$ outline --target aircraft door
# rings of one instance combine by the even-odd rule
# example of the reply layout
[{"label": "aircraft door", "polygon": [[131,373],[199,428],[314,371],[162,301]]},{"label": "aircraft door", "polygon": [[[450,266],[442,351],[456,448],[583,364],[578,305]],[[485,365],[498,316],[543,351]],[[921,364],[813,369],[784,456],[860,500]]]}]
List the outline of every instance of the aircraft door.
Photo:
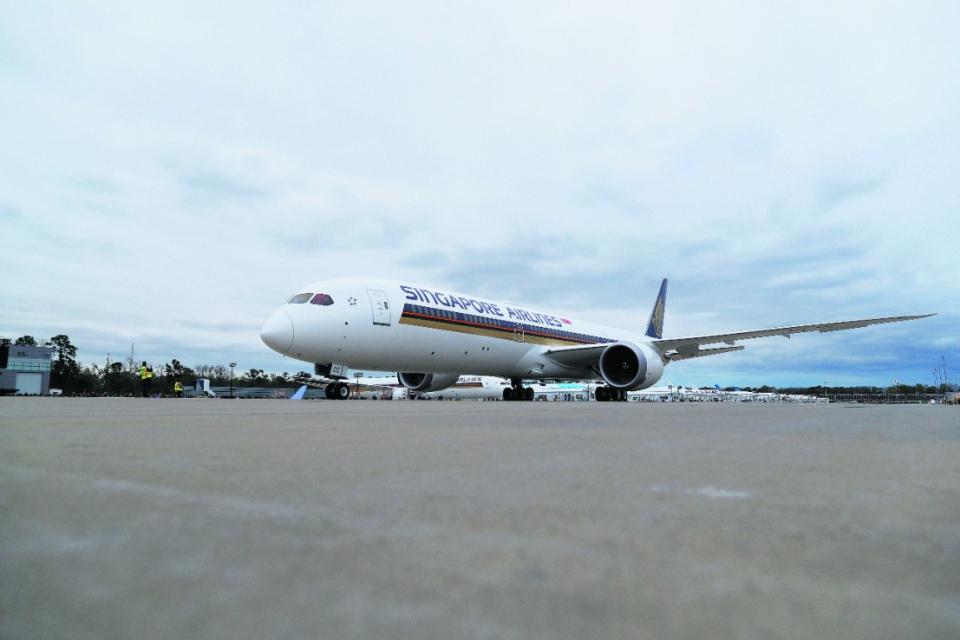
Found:
[{"label": "aircraft door", "polygon": [[386,293],[381,290],[368,289],[368,296],[370,300],[372,311],[373,325],[391,326],[391,312]]}]

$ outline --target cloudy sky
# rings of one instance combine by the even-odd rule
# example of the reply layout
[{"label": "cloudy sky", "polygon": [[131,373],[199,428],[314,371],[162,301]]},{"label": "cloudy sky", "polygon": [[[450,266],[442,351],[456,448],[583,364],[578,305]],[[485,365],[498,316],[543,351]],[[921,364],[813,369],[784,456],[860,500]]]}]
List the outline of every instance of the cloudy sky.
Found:
[{"label": "cloudy sky", "polygon": [[741,353],[672,365],[663,381],[684,384],[887,384],[894,379],[929,382],[942,354],[960,370],[960,280],[957,276],[960,211],[960,2],[362,2],[34,2],[4,2],[0,41],[0,336],[69,334],[86,363],[124,355],[135,341],[138,358],[294,371],[305,367],[270,352],[257,337],[263,318],[303,283],[333,275],[396,275],[493,298],[507,298],[622,327],[643,326],[662,276],[671,277],[665,333],[675,336],[894,314],[940,312],[935,319],[845,333],[754,341]]}]

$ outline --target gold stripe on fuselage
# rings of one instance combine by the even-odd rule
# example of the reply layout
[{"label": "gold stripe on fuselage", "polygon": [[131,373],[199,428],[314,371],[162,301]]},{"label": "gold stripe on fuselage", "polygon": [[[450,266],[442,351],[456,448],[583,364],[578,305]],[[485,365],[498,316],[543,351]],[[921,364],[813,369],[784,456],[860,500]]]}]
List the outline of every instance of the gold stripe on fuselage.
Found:
[{"label": "gold stripe on fuselage", "polygon": [[584,344],[583,341],[536,335],[528,333],[513,333],[508,331],[433,320],[423,318],[401,317],[399,323],[435,329],[489,337],[531,344],[558,346],[574,344]]}]

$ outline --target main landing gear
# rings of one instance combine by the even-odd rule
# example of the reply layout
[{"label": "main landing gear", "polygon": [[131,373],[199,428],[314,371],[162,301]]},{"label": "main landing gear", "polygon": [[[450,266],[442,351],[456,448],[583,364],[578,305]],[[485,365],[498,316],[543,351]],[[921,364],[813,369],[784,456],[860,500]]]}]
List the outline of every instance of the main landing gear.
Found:
[{"label": "main landing gear", "polygon": [[512,387],[508,387],[503,390],[503,400],[508,401],[532,401],[534,398],[534,389],[531,387],[522,387],[522,380],[518,378],[515,378],[511,380]]},{"label": "main landing gear", "polygon": [[350,390],[347,384],[342,382],[337,382],[328,384],[325,387],[325,398],[331,400],[345,400],[349,398]]},{"label": "main landing gear", "polygon": [[628,400],[626,389],[618,389],[604,386],[596,387],[595,398],[597,402],[614,401],[624,402]]}]

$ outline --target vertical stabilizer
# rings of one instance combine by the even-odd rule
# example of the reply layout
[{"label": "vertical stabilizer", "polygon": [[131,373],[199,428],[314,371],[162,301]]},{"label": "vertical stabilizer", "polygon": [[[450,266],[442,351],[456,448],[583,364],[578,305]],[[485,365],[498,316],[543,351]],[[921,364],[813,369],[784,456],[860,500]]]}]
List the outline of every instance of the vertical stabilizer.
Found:
[{"label": "vertical stabilizer", "polygon": [[663,324],[668,280],[664,277],[656,301],[651,314],[646,332],[646,336],[656,339],[662,339],[663,335]]}]

